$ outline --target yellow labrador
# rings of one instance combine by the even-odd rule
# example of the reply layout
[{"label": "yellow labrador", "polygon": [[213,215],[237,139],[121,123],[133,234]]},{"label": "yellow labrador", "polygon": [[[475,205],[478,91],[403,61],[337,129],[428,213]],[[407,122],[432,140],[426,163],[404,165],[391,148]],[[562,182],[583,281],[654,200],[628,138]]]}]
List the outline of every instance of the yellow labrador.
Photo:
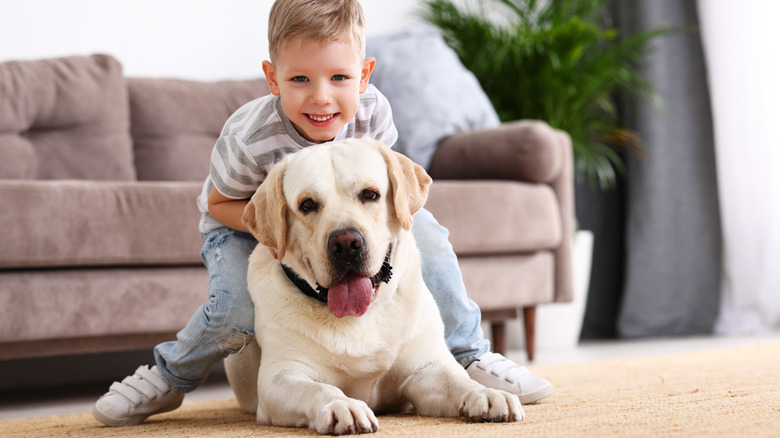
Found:
[{"label": "yellow labrador", "polygon": [[256,342],[225,361],[229,381],[242,408],[257,415],[258,424],[307,427],[324,434],[368,433],[379,430],[375,413],[398,412],[414,407],[419,415],[461,417],[482,421],[522,421],[523,411],[516,395],[484,387],[471,379],[455,360],[445,344],[443,324],[437,306],[422,279],[419,254],[411,233],[412,215],[423,206],[431,179],[421,167],[376,141],[363,139],[315,146],[290,155],[274,167],[245,210],[243,219],[260,243],[250,258],[248,277],[249,290],[255,305]]}]

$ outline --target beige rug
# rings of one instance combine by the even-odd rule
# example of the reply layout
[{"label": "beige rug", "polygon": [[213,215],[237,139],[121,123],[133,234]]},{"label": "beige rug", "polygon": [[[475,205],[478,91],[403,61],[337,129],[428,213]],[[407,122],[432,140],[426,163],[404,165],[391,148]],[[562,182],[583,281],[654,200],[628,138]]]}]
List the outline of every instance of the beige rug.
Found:
[{"label": "beige rug", "polygon": [[[526,421],[512,424],[473,424],[454,419],[417,417],[413,415],[380,416],[380,431],[373,436],[412,437],[611,437],[655,436],[706,437],[780,437],[780,343],[769,343],[749,347],[639,359],[615,360],[582,364],[532,367],[534,372],[549,379],[556,387],[556,393],[538,404],[525,406]],[[185,404],[175,412],[157,416],[139,426],[120,428],[103,427],[88,413],[0,422],[0,436],[7,437],[200,437],[314,436],[309,430],[256,426],[253,416],[242,413],[233,399]]]}]

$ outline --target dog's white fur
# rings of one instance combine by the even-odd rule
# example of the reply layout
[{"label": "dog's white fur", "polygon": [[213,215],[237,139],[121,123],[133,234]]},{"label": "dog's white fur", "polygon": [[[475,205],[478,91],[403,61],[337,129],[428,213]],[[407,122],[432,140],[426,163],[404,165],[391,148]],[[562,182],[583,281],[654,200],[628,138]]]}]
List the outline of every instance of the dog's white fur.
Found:
[{"label": "dog's white fur", "polygon": [[[260,243],[249,260],[248,287],[255,305],[255,341],[225,361],[228,377],[242,409],[257,414],[257,423],[312,428],[321,433],[337,434],[371,432],[379,429],[375,413],[398,412],[414,407],[419,415],[456,417],[460,416],[482,421],[518,421],[524,416],[517,396],[485,387],[470,379],[466,371],[455,360],[445,344],[443,324],[437,306],[422,279],[419,254],[411,233],[412,215],[424,205],[430,178],[421,167],[374,140],[360,139],[311,147],[290,155],[274,167],[245,210],[244,221]],[[339,280],[329,261],[326,242],[331,231],[351,226],[364,236],[367,255],[365,277],[379,272],[389,246],[392,250],[393,279],[376,288],[372,303],[363,316],[335,317],[326,305],[301,293],[287,278],[279,261],[295,270],[309,285],[329,287]],[[317,203],[317,211],[303,212],[299,206],[309,198]],[[366,189],[381,195],[378,201],[371,202],[363,197]]]}]

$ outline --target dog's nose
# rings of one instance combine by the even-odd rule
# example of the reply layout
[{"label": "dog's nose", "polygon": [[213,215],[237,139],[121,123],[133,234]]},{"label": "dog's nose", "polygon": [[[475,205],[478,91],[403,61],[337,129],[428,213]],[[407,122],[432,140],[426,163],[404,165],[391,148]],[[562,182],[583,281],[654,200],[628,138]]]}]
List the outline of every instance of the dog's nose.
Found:
[{"label": "dog's nose", "polygon": [[328,241],[328,250],[331,256],[348,261],[354,260],[360,256],[364,250],[365,242],[363,236],[356,229],[344,229],[333,231],[330,235]]}]

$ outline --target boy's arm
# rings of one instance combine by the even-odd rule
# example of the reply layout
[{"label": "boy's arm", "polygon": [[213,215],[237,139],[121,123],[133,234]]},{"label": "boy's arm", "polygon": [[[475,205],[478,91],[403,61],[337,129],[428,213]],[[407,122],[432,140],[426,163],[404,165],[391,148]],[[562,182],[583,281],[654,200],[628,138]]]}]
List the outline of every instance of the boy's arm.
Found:
[{"label": "boy's arm", "polygon": [[248,228],[242,223],[243,212],[245,207],[248,203],[250,199],[234,199],[228,198],[221,194],[216,188],[212,187],[208,197],[208,212],[212,217],[221,223],[235,230],[245,232],[250,232]]}]

